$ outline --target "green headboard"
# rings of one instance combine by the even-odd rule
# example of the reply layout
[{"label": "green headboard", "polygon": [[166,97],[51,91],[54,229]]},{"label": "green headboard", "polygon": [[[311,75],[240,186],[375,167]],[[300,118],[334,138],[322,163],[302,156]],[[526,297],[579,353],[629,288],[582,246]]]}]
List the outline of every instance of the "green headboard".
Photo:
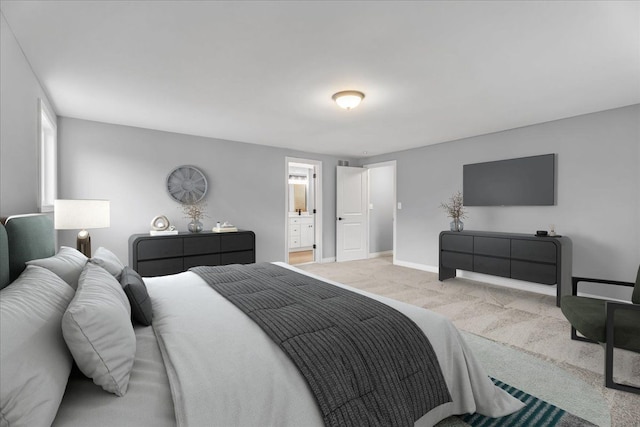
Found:
[{"label": "green headboard", "polygon": [[[10,216],[5,225],[8,246],[9,276],[10,281],[15,280],[22,272],[26,267],[25,263],[30,260],[49,257],[55,255],[55,236],[53,222],[50,217],[43,215]],[[0,247],[2,254],[0,258],[4,259],[6,251]],[[5,277],[4,268],[0,276]]]},{"label": "green headboard", "polygon": [[3,225],[0,223],[0,290],[6,286],[10,283],[9,262],[8,244],[8,240],[6,231]]}]

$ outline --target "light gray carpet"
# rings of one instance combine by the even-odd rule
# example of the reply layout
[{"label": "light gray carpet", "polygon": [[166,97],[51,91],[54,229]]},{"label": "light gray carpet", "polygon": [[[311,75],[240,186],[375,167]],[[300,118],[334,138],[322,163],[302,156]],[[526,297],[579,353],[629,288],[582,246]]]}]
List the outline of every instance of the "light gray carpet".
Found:
[{"label": "light gray carpet", "polygon": [[[303,265],[299,267],[309,272],[365,290],[426,308],[447,316],[460,330],[485,338],[488,343],[470,336],[469,342],[478,349],[478,357],[482,358],[488,373],[495,377],[581,417],[603,426],[623,427],[640,426],[640,396],[605,388],[603,384],[604,350],[600,345],[572,341],[569,337],[570,327],[555,303],[554,297],[489,285],[460,278],[439,282],[436,274],[392,265],[390,256],[352,262]],[[615,358],[615,376],[619,380],[640,384],[640,355],[616,349]],[[503,378],[509,374],[511,360],[525,361],[538,369],[515,368],[514,377]],[[565,381],[554,381],[559,378],[571,378],[571,387],[564,387]],[[488,348],[486,358],[481,348]],[[496,357],[496,351],[505,356]]]}]

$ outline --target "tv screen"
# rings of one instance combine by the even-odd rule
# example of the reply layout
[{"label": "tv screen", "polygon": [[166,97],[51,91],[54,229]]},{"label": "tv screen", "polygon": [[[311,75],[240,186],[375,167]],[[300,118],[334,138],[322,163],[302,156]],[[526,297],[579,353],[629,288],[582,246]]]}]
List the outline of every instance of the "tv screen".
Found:
[{"label": "tv screen", "polygon": [[463,165],[463,198],[465,206],[532,206],[555,205],[555,153],[535,156],[473,164]]}]

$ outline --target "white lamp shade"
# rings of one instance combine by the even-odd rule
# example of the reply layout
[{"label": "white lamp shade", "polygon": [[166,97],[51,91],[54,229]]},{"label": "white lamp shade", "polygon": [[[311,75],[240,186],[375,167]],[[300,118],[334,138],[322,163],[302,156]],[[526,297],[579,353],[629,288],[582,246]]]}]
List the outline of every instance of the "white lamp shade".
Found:
[{"label": "white lamp shade", "polygon": [[105,228],[110,227],[110,201],[106,200],[54,200],[54,225],[55,229],[82,229]]}]

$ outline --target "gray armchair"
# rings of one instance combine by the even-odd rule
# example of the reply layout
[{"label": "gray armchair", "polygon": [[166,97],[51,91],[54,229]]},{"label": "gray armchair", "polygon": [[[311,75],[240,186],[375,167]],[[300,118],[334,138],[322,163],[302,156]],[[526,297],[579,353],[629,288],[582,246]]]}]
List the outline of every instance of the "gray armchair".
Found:
[{"label": "gray armchair", "polygon": [[[613,347],[640,353],[640,266],[635,283],[577,277],[573,277],[572,284],[572,295],[564,295],[561,300],[561,310],[572,326],[571,331],[571,339],[605,344],[605,386],[611,388],[640,394],[640,386],[635,386],[620,384],[613,381]],[[629,286],[634,287],[631,304],[592,298],[577,296],[578,284],[582,282],[589,282],[603,284],[610,286]],[[585,338],[577,335],[576,330],[580,332]]]}]

